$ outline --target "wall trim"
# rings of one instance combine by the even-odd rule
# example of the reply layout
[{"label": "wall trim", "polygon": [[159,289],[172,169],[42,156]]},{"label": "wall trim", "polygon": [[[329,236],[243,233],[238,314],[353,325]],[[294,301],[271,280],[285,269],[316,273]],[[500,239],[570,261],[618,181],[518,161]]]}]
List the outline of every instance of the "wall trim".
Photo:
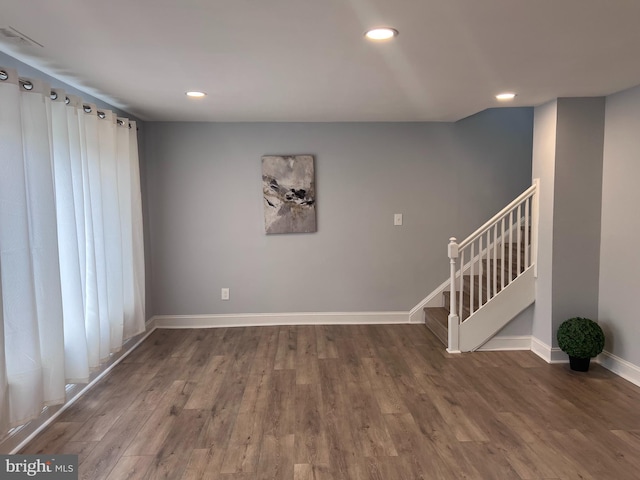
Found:
[{"label": "wall trim", "polygon": [[506,351],[523,350],[527,351],[532,349],[532,337],[529,335],[522,335],[518,336],[498,336],[490,339],[475,351]]},{"label": "wall trim", "polygon": [[145,331],[126,341],[120,351],[113,354],[108,362],[102,365],[101,369],[91,375],[89,384],[81,384],[67,385],[66,395],[68,399],[64,404],[55,406],[49,407],[37,418],[28,423],[0,442],[0,453],[8,450],[8,454],[16,454],[53,422],[67,409],[72,405],[123,360],[156,329],[155,322],[152,318],[145,323]]},{"label": "wall trim", "polygon": [[156,328],[212,328],[289,325],[323,325],[376,324],[405,324],[410,323],[409,312],[389,312],[311,312],[289,313],[262,313],[228,314],[190,315],[159,315],[152,317]]},{"label": "wall trim", "polygon": [[531,351],[533,352],[548,363],[554,364],[559,363],[568,363],[569,361],[568,357],[562,350],[557,347],[552,347],[543,342],[532,335],[531,340]]},{"label": "wall trim", "polygon": [[424,313],[423,311],[425,307],[442,306],[443,304],[442,293],[449,290],[450,280],[446,280],[429,294],[429,295],[422,300],[414,307],[409,311],[410,323],[424,323]]},{"label": "wall trim", "polygon": [[[551,347],[545,343],[534,337],[526,336],[514,336],[494,337],[488,341],[476,351],[530,350],[548,363],[554,364],[569,363],[567,354],[557,347]],[[594,362],[637,386],[640,386],[640,367],[607,351],[603,351],[600,355],[593,359]]]},{"label": "wall trim", "polygon": [[609,352],[604,351],[594,360],[599,364],[621,377],[637,386],[640,386],[640,367]]}]

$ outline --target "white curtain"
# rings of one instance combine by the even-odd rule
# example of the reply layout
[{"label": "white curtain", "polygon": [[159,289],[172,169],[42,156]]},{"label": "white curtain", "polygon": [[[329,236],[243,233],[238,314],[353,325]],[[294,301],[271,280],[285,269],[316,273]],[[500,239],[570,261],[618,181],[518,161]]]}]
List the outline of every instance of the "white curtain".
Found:
[{"label": "white curtain", "polygon": [[0,301],[2,317],[0,336],[4,346],[0,359],[0,436],[7,427],[23,424],[39,415],[43,406],[65,402],[65,383],[80,383],[88,380],[90,372],[122,346],[123,341],[144,331],[144,279],[141,202],[136,129],[135,123],[69,95],[38,80],[19,80],[16,71],[0,67]]}]

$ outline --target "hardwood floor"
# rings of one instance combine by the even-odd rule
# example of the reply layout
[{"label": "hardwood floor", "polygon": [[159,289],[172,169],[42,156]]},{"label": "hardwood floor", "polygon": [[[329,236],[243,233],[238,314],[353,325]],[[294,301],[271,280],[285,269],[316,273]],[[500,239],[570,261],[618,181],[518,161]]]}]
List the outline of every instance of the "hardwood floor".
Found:
[{"label": "hardwood floor", "polygon": [[574,373],[565,365],[549,365],[529,352],[489,352],[449,356],[436,338],[423,325],[388,325],[380,326],[297,326],[194,330],[158,330],[20,453],[78,453],[82,480],[163,479],[393,480],[400,479],[637,479],[640,468],[640,389],[595,364],[588,374]]}]

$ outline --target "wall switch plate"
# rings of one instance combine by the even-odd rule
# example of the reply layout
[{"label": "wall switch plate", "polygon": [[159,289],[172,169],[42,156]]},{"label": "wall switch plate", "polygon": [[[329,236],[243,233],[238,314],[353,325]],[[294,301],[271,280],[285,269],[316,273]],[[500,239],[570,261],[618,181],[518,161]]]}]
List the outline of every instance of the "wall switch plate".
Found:
[{"label": "wall switch plate", "polygon": [[230,289],[228,288],[222,288],[221,291],[221,299],[224,300],[229,300],[230,296]]},{"label": "wall switch plate", "polygon": [[397,214],[394,214],[394,226],[401,226],[403,223],[403,214],[399,213],[395,213]]}]

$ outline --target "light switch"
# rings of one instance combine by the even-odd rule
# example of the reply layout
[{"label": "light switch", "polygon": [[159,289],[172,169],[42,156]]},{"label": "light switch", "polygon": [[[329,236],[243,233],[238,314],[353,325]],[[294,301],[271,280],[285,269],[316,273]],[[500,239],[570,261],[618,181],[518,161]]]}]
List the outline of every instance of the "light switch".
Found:
[{"label": "light switch", "polygon": [[397,213],[395,214],[394,215],[394,226],[401,226],[403,223],[403,216],[401,213]]}]

